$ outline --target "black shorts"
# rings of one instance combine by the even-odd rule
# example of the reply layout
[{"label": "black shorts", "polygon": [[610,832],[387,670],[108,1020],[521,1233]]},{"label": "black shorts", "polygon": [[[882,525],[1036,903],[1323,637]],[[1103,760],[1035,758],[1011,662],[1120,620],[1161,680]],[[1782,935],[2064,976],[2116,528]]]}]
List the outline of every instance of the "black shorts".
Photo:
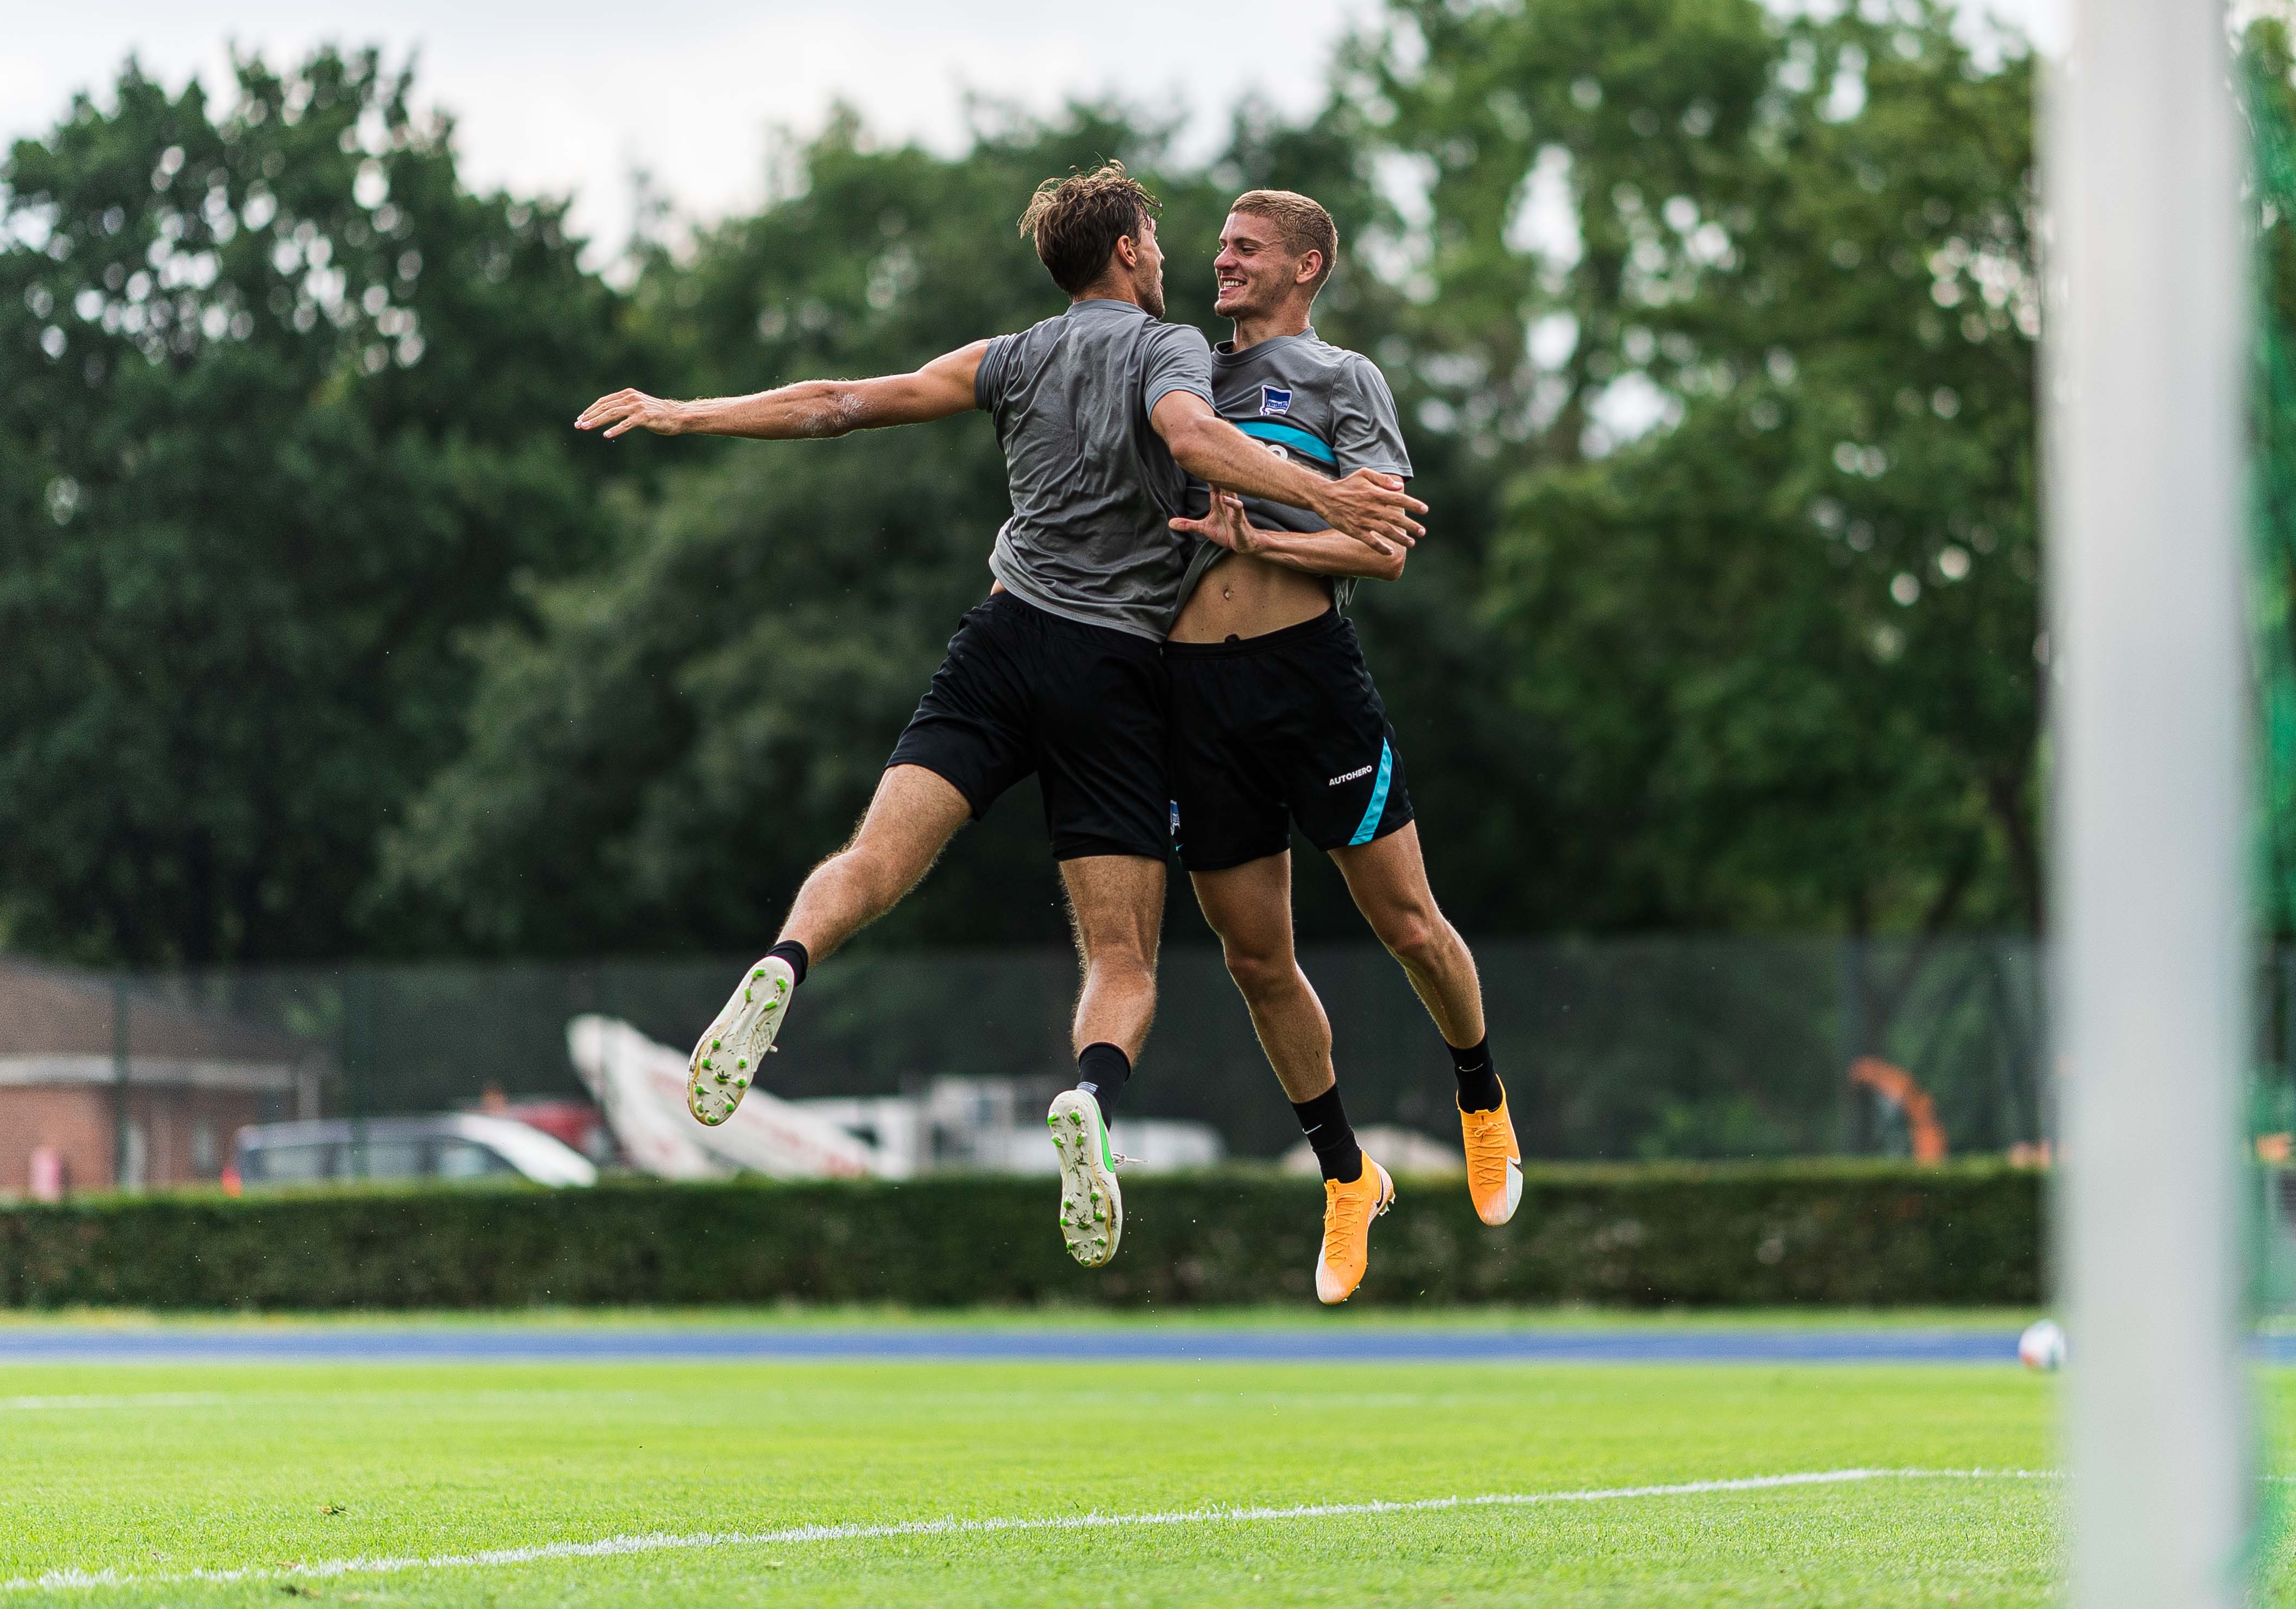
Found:
[{"label": "black shorts", "polygon": [[1165,652],[1172,680],[1168,739],[1177,844],[1184,866],[1192,872],[1222,870],[1282,852],[1289,846],[1291,821],[1321,850],[1365,844],[1398,829],[1413,819],[1400,756],[1351,624],[1335,610],[1302,625],[1247,640],[1201,644],[1166,643]]},{"label": "black shorts", "polygon": [[931,771],[959,788],[978,821],[1000,795],[1032,772],[1038,773],[1054,854],[1059,861],[1106,854],[1168,858],[1169,797],[1162,757],[1168,686],[1159,644],[1118,630],[1073,622],[998,592],[967,612],[887,768],[912,764]]}]

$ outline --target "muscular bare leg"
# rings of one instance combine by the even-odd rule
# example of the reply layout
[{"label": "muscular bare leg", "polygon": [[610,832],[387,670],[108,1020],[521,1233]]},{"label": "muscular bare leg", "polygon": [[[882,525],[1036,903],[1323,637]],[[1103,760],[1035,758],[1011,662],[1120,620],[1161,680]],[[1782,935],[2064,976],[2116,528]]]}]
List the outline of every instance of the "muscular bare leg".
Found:
[{"label": "muscular bare leg", "polygon": [[1193,886],[1205,917],[1221,940],[1226,967],[1246,1003],[1261,1044],[1290,1101],[1308,1101],[1334,1087],[1331,1028],[1320,1001],[1297,963],[1293,944],[1290,852],[1286,851],[1230,870],[1193,874]]},{"label": "muscular bare leg", "polygon": [[1073,1025],[1074,1050],[1096,1043],[1113,1044],[1136,1061],[1148,1034],[1155,1010],[1155,970],[1166,888],[1165,863],[1141,856],[1107,855],[1071,859],[1060,863],[1083,967],[1083,980]]},{"label": "muscular bare leg", "polygon": [[1326,1304],[1346,1299],[1365,1273],[1370,1219],[1384,1212],[1394,1193],[1390,1175],[1366,1157],[1347,1117],[1332,1066],[1331,1029],[1320,1001],[1296,961],[1292,919],[1290,854],[1287,851],[1222,871],[1193,874],[1194,886],[1206,918],[1221,938],[1226,967],[1248,1005],[1260,1042],[1295,1112],[1325,1184],[1324,1237],[1316,1264],[1316,1294]]},{"label": "muscular bare leg", "polygon": [[810,962],[817,965],[866,926],[887,913],[922,879],[952,837],[972,818],[970,807],[961,792],[939,774],[917,765],[902,765],[888,769],[850,843],[816,867],[801,887],[778,937],[804,944]]},{"label": "muscular bare leg", "polygon": [[1331,852],[1357,906],[1379,938],[1399,962],[1447,1044],[1469,1049],[1482,1042],[1486,1033],[1480,984],[1473,959],[1465,943],[1439,909],[1427,880],[1415,821],[1368,845],[1339,848]]},{"label": "muscular bare leg", "polygon": [[1107,1126],[1148,1033],[1155,1007],[1155,966],[1165,891],[1165,865],[1161,861],[1130,855],[1101,855],[1061,862],[1084,975],[1072,1029],[1072,1047],[1078,1054],[1078,1083],[1054,1098],[1046,1117],[1062,1177],[1060,1221],[1064,1242],[1072,1257],[1084,1267],[1101,1267],[1117,1254],[1123,1225],[1122,1193]]}]

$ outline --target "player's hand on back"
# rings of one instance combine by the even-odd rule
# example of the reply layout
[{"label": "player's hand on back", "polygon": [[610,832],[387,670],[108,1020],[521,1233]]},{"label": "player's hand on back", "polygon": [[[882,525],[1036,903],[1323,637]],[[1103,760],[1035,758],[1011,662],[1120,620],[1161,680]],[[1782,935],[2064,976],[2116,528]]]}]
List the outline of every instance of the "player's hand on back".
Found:
[{"label": "player's hand on back", "polygon": [[1210,489],[1210,507],[1201,519],[1176,518],[1168,521],[1172,529],[1201,536],[1226,549],[1242,554],[1251,554],[1259,545],[1255,530],[1250,523],[1241,497],[1215,486]]},{"label": "player's hand on back", "polygon": [[685,404],[676,401],[656,397],[628,388],[597,399],[577,419],[576,429],[586,431],[604,428],[604,437],[613,438],[635,428],[642,428],[659,435],[674,436],[685,432]]},{"label": "player's hand on back", "polygon": [[1400,477],[1361,468],[1348,476],[1331,482],[1324,492],[1322,505],[1316,510],[1336,529],[1385,555],[1392,545],[1409,549],[1424,531],[1413,516],[1425,513],[1428,505],[1409,495]]}]

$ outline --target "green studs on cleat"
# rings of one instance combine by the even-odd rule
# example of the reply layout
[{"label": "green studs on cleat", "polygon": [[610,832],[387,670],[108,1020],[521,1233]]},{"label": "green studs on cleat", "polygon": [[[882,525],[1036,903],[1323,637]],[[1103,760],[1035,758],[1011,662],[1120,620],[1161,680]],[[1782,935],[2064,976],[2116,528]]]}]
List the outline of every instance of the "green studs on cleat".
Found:
[{"label": "green studs on cleat", "polygon": [[711,1041],[710,1049],[714,1051],[722,1049],[722,1040],[713,1039]]},{"label": "green studs on cleat", "polygon": [[746,1090],[748,1081],[743,1078],[738,1078],[734,1081],[734,1088],[738,1091],[742,1091]]},{"label": "green studs on cleat", "polygon": [[1080,1128],[1083,1123],[1082,1113],[1071,1112],[1071,1122],[1074,1126]]},{"label": "green studs on cleat", "polygon": [[753,981],[762,979],[765,975],[764,968],[760,967],[753,970]]}]

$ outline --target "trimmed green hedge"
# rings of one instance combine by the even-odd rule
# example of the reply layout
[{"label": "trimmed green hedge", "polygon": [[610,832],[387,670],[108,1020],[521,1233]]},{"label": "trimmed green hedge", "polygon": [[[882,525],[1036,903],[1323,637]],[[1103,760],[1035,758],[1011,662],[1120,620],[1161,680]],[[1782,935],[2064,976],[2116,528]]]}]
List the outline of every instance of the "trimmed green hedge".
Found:
[{"label": "trimmed green hedge", "polygon": [[[555,1304],[891,1302],[915,1304],[1092,1303],[1134,1307],[1309,1301],[1323,1199],[1315,1180],[1237,1170],[1130,1181],[1121,1255],[1103,1271],[1078,1270],[1062,1252],[1050,1180],[941,1176],[901,1184],[611,1181],[591,1190],[381,1190],[235,1200],[201,1193],[0,1208],[0,1303],[14,1307],[98,1304],[169,1309],[463,1308]],[[2043,1182],[2037,1175],[1983,1164],[1921,1171],[1895,1164],[1822,1164],[1534,1169],[1516,1221],[1498,1230],[1479,1223],[1458,1180],[1402,1180],[1398,1206],[1374,1229],[1370,1271],[1357,1301],[1374,1303],[2026,1304],[2042,1295]]]}]

